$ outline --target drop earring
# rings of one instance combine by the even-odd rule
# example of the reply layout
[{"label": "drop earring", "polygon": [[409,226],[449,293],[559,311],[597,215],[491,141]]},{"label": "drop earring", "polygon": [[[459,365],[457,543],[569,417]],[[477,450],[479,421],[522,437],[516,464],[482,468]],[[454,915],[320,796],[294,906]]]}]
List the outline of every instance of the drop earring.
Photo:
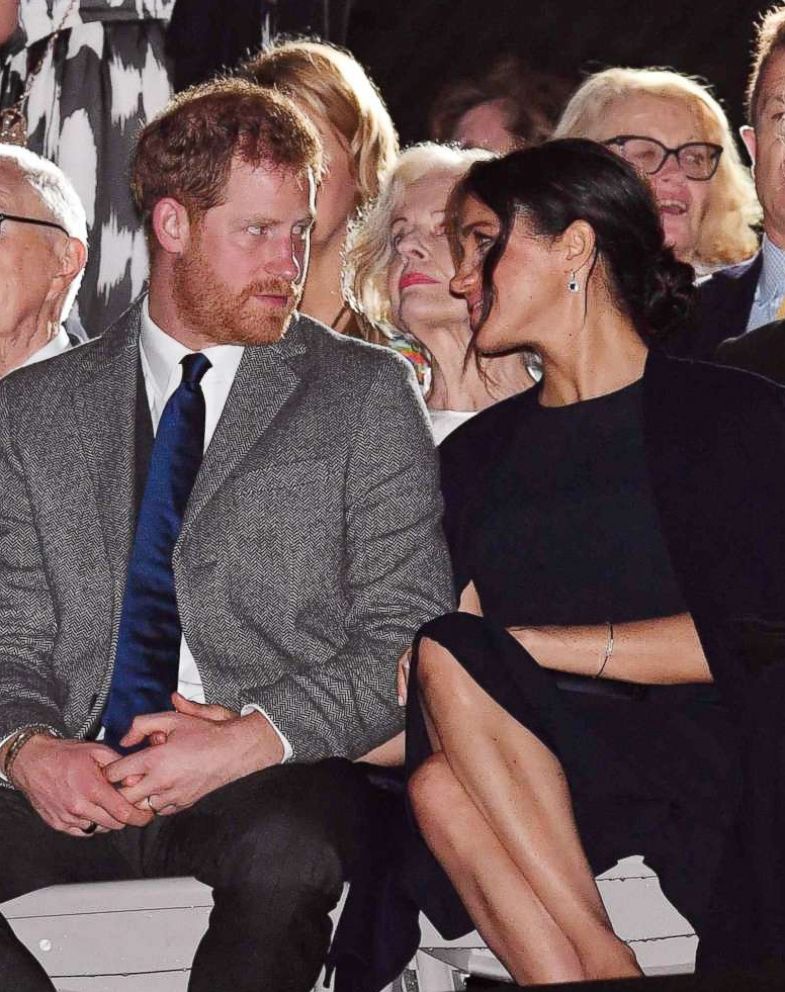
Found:
[{"label": "drop earring", "polygon": [[572,293],[576,293],[579,291],[580,287],[576,277],[576,273],[577,272],[573,271],[567,285],[568,291]]}]

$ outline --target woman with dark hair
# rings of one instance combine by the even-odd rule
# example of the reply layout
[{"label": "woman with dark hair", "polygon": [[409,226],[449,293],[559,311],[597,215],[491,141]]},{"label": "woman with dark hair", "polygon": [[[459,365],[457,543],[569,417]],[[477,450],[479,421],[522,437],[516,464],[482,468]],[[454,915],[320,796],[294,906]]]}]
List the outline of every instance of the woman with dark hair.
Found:
[{"label": "woman with dark hair", "polygon": [[702,934],[741,791],[740,713],[750,679],[741,658],[751,628],[783,613],[785,602],[785,523],[785,422],[782,391],[766,381],[736,371],[669,358],[654,348],[658,339],[684,320],[693,295],[692,271],[667,248],[653,195],[629,164],[597,144],[563,139],[472,166],[451,196],[449,223],[458,268],[451,289],[467,299],[477,351],[487,356],[529,347],[542,356],[543,380],[536,387],[485,410],[441,447],[445,521],[461,610],[426,624],[399,673],[399,691],[408,692],[407,765],[411,806],[425,849],[416,884],[420,905],[447,937],[476,926],[516,980],[527,984],[639,974],[633,952],[613,934],[593,877],[623,856],[642,855],[659,876],[664,891]]}]

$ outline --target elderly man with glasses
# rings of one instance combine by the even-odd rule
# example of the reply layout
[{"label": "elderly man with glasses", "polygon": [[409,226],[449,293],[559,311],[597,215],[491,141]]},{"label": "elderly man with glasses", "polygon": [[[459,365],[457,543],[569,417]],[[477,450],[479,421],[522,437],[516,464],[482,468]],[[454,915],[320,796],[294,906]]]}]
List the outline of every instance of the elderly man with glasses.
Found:
[{"label": "elderly man with glasses", "polygon": [[64,326],[77,294],[87,256],[87,227],[84,207],[69,180],[58,167],[28,150],[0,144],[0,378],[19,367],[58,355],[86,338],[80,326],[72,321],[68,329]]}]

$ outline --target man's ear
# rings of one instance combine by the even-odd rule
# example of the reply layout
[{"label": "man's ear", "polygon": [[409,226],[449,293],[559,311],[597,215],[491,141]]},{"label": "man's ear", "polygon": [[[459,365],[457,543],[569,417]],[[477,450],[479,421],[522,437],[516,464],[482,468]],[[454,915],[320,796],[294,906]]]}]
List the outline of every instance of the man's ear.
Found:
[{"label": "man's ear", "polygon": [[68,237],[65,243],[65,248],[57,249],[57,270],[54,275],[46,298],[52,306],[52,319],[59,323],[59,315],[68,290],[74,280],[84,268],[87,256],[87,249],[82,241],[73,237]]},{"label": "man's ear", "polygon": [[191,235],[190,220],[186,208],[178,201],[170,197],[164,197],[156,202],[152,212],[151,222],[156,239],[163,250],[171,254],[179,254],[186,250],[189,244]]},{"label": "man's ear", "polygon": [[739,133],[746,148],[754,168],[756,160],[757,145],[755,129],[749,125],[745,125],[740,128]]},{"label": "man's ear", "polygon": [[85,266],[87,258],[87,250],[85,244],[77,238],[69,237],[66,244],[65,249],[60,259],[60,269],[58,276],[66,281],[66,287],[75,279]]}]

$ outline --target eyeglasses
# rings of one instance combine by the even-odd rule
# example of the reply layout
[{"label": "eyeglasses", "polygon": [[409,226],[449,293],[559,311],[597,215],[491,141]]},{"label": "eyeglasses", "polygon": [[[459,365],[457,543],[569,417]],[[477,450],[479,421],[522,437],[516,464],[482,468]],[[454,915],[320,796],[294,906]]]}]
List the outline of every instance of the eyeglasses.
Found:
[{"label": "eyeglasses", "polygon": [[635,135],[618,135],[603,142],[645,175],[654,175],[662,169],[669,156],[674,156],[679,166],[687,178],[696,181],[707,181],[712,178],[717,169],[723,149],[721,145],[704,142],[689,142],[674,148],[669,148],[656,139]]},{"label": "eyeglasses", "polygon": [[39,226],[53,228],[62,231],[65,235],[70,237],[69,233],[63,226],[58,223],[4,213],[0,213],[0,228],[4,221],[8,220],[20,223],[24,223]]}]

